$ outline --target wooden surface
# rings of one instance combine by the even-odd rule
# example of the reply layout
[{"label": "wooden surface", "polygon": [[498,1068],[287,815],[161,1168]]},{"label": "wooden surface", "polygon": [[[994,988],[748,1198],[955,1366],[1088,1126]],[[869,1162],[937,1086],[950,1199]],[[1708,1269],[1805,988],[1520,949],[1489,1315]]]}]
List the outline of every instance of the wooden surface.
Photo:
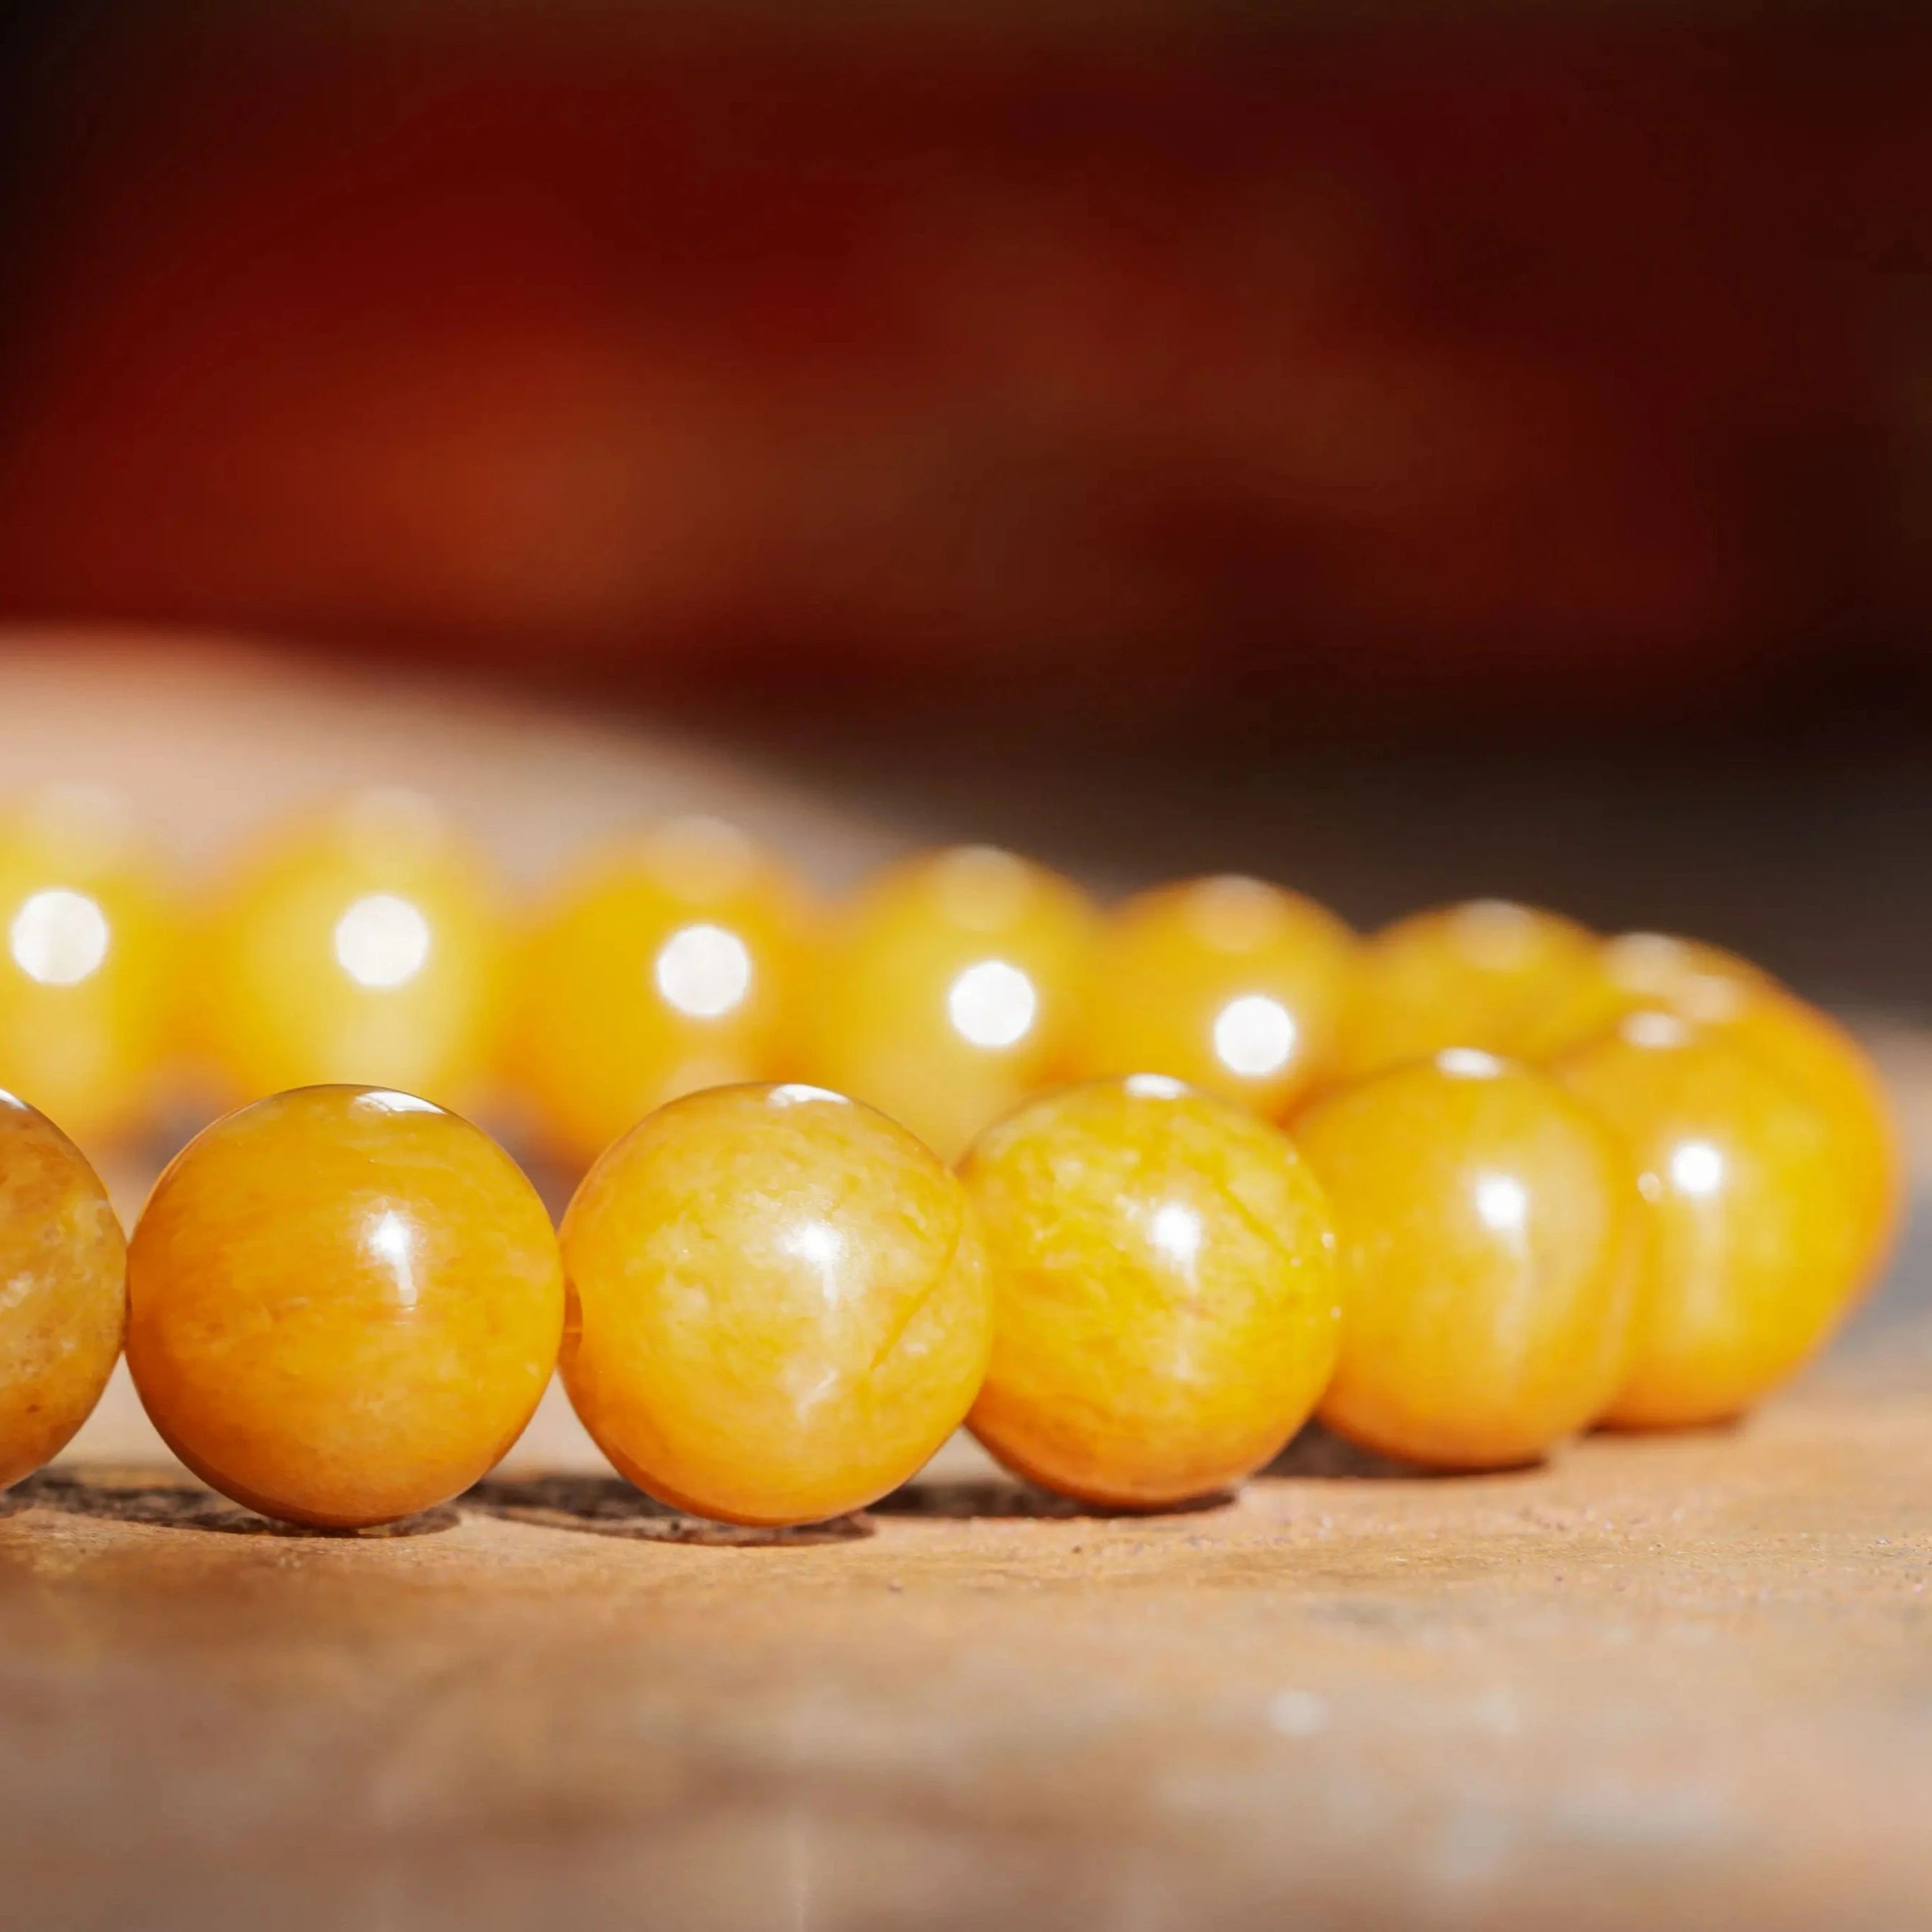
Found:
[{"label": "wooden surface", "polygon": [[[478,1494],[389,1536],[284,1533],[199,1491],[158,1462],[118,1398],[65,1464],[0,1501],[0,1888],[8,1930],[124,1928],[739,1928],[819,1932],[1022,1924],[1142,1932],[1271,1924],[1911,1928],[1932,1920],[1932,1258],[1909,1243],[1893,1280],[1822,1367],[1740,1430],[1655,1438],[1592,1438],[1541,1471],[1477,1479],[1424,1480],[1365,1463],[1317,1437],[1229,1505],[1146,1519],[1089,1516],[1028,1496],[956,1446],[910,1492],[859,1520],[778,1538],[714,1531],[656,1512],[585,1459],[558,1422]],[[520,735],[479,715],[423,738],[430,782],[474,800],[514,863],[640,803],[742,805],[820,841],[828,873],[892,843],[897,830],[668,748],[539,720]],[[358,739],[352,694],[298,692],[302,716],[334,720],[297,746],[271,687],[231,670],[182,701],[238,736],[220,797],[192,769],[206,754],[161,698],[108,728],[69,704],[66,758],[136,774],[162,814],[204,830],[329,776],[392,777],[410,739],[406,704]],[[26,776],[62,755],[22,725],[0,701],[0,766]],[[1886,1036],[1909,1101],[1930,1091],[1916,1035]],[[58,714],[62,674],[36,668],[43,717]]]},{"label": "wooden surface", "polygon": [[1063,1515],[998,1484],[932,1480],[871,1516],[790,1538],[722,1537],[652,1514],[609,1479],[496,1484],[400,1537],[288,1535],[147,1475],[40,1478],[0,1522],[0,1840],[14,1926],[506,1928],[532,1924],[831,1928],[1030,1924],[1147,1932],[1268,1923],[1911,1927],[1932,1918],[1932,1349],[1918,1341],[1819,1378],[1737,1434],[1585,1442],[1546,1472],[1454,1482],[1362,1474],[1328,1444],[1225,1508],[1137,1520]]}]

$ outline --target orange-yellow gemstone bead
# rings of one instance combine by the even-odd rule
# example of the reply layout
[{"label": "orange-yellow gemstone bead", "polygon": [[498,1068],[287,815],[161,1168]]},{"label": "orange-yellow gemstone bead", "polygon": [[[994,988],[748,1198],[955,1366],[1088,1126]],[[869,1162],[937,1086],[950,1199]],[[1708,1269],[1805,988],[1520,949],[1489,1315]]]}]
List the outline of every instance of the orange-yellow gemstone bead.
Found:
[{"label": "orange-yellow gemstone bead", "polygon": [[1518,1046],[1524,1058],[1541,1060],[1571,1050],[1612,1029],[1624,1016],[1642,1010],[1662,1010],[1698,1022],[1728,1013],[1746,994],[1773,985],[1768,976],[1738,956],[1706,944],[1657,933],[1634,932],[1616,935],[1599,943],[1586,967],[1554,989],[1553,998],[1530,1022]]},{"label": "orange-yellow gemstone bead", "polygon": [[1052,1489],[1102,1505],[1156,1508],[1228,1487],[1272,1459],[1306,1419],[1335,1362],[1340,1318],[1333,1222],[1322,1190],[1286,1136],[1241,1109],[1154,1074],[1072,1088],[1037,1100],[983,1135],[962,1164],[962,1177],[981,1215],[994,1284],[995,1329],[992,1365],[970,1424],[988,1451],[1018,1473]]},{"label": "orange-yellow gemstone bead", "polygon": [[565,1298],[556,1239],[542,1201],[501,1148],[466,1121],[409,1095],[377,1089],[334,1085],[281,1094],[225,1117],[193,1140],[162,1174],[136,1229],[129,1252],[129,1366],[148,1414],[166,1442],[198,1475],[233,1498],[268,1514],[310,1525],[352,1528],[392,1520],[452,1497],[482,1477],[514,1442],[532,1413],[556,1365]]},{"label": "orange-yellow gemstone bead", "polygon": [[1557,1064],[1561,1078],[1625,1140],[1635,1165],[1636,1196],[1648,1234],[1630,1364],[1605,1418],[1629,1426],[1667,1427],[1734,1418],[1790,1375],[1821,1345],[1856,1291],[1862,1258],[1858,1196],[1834,1140],[1830,1120],[1780,1069],[1732,1041],[1662,1014],[1642,1014]]},{"label": "orange-yellow gemstone bead", "polygon": [[126,1251],[122,1232],[102,1185],[82,1154],[46,1118],[8,1094],[0,1093],[0,1489],[40,1468],[70,1441],[94,1408],[121,1351],[126,1304]]},{"label": "orange-yellow gemstone bead", "polygon": [[1082,1071],[1100,1076],[1150,1072],[1171,1076],[1274,1117],[1292,1106],[1329,1072],[1339,1046],[1352,978],[1358,941],[1344,922],[1311,900],[1252,878],[1223,876],[1188,881],[1149,891],[1125,902],[1106,923],[1078,1052]]},{"label": "orange-yellow gemstone bead", "polygon": [[911,1129],[946,1159],[956,1157],[980,1129],[1042,1084],[1066,1075],[1076,1012],[1085,990],[1095,920],[1084,896],[1058,874],[1000,850],[970,846],[919,856],[880,874],[842,912],[821,957],[802,1040],[808,1076],[872,1104]]},{"label": "orange-yellow gemstone bead", "polygon": [[568,1392],[586,1429],[621,1472],[661,1501],[723,1520],[772,1526],[820,1520],[868,1504],[914,1475],[963,1418],[986,1370],[992,1313],[980,1237],[959,1183],[911,1134],[873,1110],[816,1088],[794,1084],[716,1088],[675,1101],[644,1120],[604,1153],[583,1181],[562,1224],[571,1312],[561,1365]]},{"label": "orange-yellow gemstone bead", "polygon": [[784,1027],[798,1004],[806,896],[790,874],[731,826],[697,818],[658,825],[591,861],[539,922],[525,951],[519,1018],[512,1028],[512,1061],[520,1091],[533,1106],[539,1131],[562,1154],[586,1161],[658,1105],[699,1088],[769,1078],[783,1070]]},{"label": "orange-yellow gemstone bead", "polygon": [[1612,1134],[1550,1078],[1472,1049],[1448,1049],[1436,1059],[1392,1069],[1319,1102],[1296,1123],[1297,1140],[1333,1201],[1344,1251],[1344,1340],[1338,1369],[1320,1409],[1324,1423],[1366,1448],[1412,1461],[1445,1467],[1504,1466],[1534,1460],[1598,1417],[1618,1387],[1627,1360],[1637,1259],[1628,1163]]},{"label": "orange-yellow gemstone bead", "polygon": [[1558,915],[1501,901],[1478,901],[1412,916],[1381,930],[1364,945],[1340,1072],[1352,1079],[1450,1048],[1472,1048],[1514,1057],[1526,1052],[1546,1013],[1595,979],[1598,941],[1586,928]]},{"label": "orange-yellow gemstone bead", "polygon": [[1843,1027],[1819,1010],[1776,987],[1767,987],[1708,1018],[1704,1029],[1775,1070],[1803,1095],[1824,1122],[1838,1160],[1854,1197],[1859,1286],[1868,1286],[1882,1268],[1898,1232],[1905,1192],[1903,1152],[1884,1084],[1870,1057]]},{"label": "orange-yellow gemstone bead", "polygon": [[1883,1082],[1868,1055],[1844,1028],[1738,956],[1710,945],[1641,932],[1612,938],[1599,949],[1596,973],[1546,1014],[1528,1051],[1542,1058],[1575,1051],[1638,1012],[1660,1011],[1696,1024],[1782,1072],[1824,1115],[1859,1200],[1858,1223],[1863,1232],[1863,1274],[1868,1280],[1881,1266],[1896,1232],[1904,1190],[1902,1154]]},{"label": "orange-yellow gemstone bead", "polygon": [[90,1148],[138,1132],[151,1122],[173,1039],[178,918],[153,862],[130,836],[122,810],[111,798],[80,788],[56,788],[28,799],[0,818],[0,1083],[28,1098]]},{"label": "orange-yellow gemstone bead", "polygon": [[506,931],[495,884],[482,859],[427,801],[405,793],[358,794],[312,820],[274,832],[233,874],[212,910],[194,967],[202,996],[203,1042],[224,1090],[246,1099],[316,1082],[363,1082],[425,1094],[441,1102],[468,1102],[483,1089],[498,1052],[507,982]]}]

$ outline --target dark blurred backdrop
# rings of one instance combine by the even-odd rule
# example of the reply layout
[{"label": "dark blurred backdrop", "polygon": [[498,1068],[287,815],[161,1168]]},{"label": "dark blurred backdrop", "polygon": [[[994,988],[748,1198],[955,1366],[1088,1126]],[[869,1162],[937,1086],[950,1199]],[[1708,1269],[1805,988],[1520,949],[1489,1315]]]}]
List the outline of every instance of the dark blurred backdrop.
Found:
[{"label": "dark blurred backdrop", "polygon": [[130,619],[228,626],[723,714],[941,717],[1127,739],[1187,733],[1305,746],[1352,738],[1917,732],[1932,694],[1932,23],[1922,7],[1400,6],[820,4],[105,4],[43,0],[8,16],[4,336],[0,336],[0,618]]}]

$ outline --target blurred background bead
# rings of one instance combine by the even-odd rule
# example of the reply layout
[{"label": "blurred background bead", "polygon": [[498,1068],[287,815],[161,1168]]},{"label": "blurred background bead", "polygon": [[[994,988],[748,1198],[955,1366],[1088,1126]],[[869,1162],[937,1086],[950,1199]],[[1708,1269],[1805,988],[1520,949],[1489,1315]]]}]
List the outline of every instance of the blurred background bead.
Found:
[{"label": "blurred background bead", "polygon": [[1530,1018],[1516,1049],[1526,1058],[1541,1060],[1571,1050],[1611,1030],[1633,1012],[1664,1010],[1696,1022],[1718,1018],[1732,1011],[1744,994],[1774,985],[1770,976],[1736,954],[1707,944],[1663,934],[1631,932],[1603,940],[1582,969],[1554,987],[1544,1009]]},{"label": "blurred background bead", "polygon": [[1736,1040],[1662,1013],[1642,1013],[1556,1064],[1558,1076],[1617,1132],[1632,1157],[1646,1240],[1630,1370],[1604,1419],[1633,1427],[1681,1426],[1726,1420],[1740,1414],[1793,1372],[1822,1343],[1857,1292],[1867,1244],[1858,1191],[1826,1115],[1783,1070]]},{"label": "blurred background bead", "polygon": [[428,800],[404,790],[359,793],[312,817],[272,830],[222,883],[200,938],[200,1037],[220,1088],[227,1096],[245,1100],[316,1082],[367,1082],[424,1094],[440,1102],[471,1103],[485,1090],[499,1054],[507,983],[507,929],[497,889],[484,860]]},{"label": "blurred background bead", "polygon": [[1450,1048],[1432,1060],[1394,1068],[1320,1102],[1296,1122],[1297,1140],[1333,1202],[1343,1243],[1344,1342],[1336,1376],[1320,1407],[1324,1422],[1364,1447],[1417,1462],[1451,1468],[1504,1466],[1532,1460],[1596,1418],[1617,1390],[1628,1358],[1638,1246],[1628,1164],[1613,1136],[1546,1076],[1471,1048]]},{"label": "blurred background bead", "polygon": [[538,916],[523,952],[518,1014],[511,1030],[510,1063],[520,1096],[532,1107],[538,1136],[562,1156],[584,1162],[658,1105],[701,1087],[764,1078],[782,1072],[786,1023],[797,1009],[808,916],[805,892],[790,873],[734,827],[712,818],[667,820],[589,859]]},{"label": "blurred background bead", "polygon": [[361,1527],[399,1518],[458,1495],[487,1472],[522,1432],[554,1370],[564,1318],[564,1291],[556,1240],[543,1203],[507,1155],[474,1126],[412,1095],[366,1087],[328,1086],[278,1094],[229,1114],[197,1136],[161,1175],[136,1228],[129,1255],[128,1364],[148,1413],[169,1446],[202,1479],[248,1507],[297,1523]]},{"label": "blurred background bead", "polygon": [[1098,1076],[1148,1072],[1168,1075],[1274,1116],[1291,1107],[1329,1072],[1339,1047],[1358,947],[1354,934],[1341,920],[1311,900],[1256,879],[1231,876],[1198,879],[1157,888],[1128,900],[1106,922],[1078,1047],[1080,1070]]},{"label": "blurred background bead", "polygon": [[962,1164],[961,1174],[983,1224],[994,1289],[993,1362],[970,1421],[983,1446],[1018,1474],[1097,1504],[1154,1508],[1228,1488],[1273,1459],[1304,1421],[1330,1377],[1340,1324],[1333,1220],[1320,1187],[1285,1135],[1243,1111],[1156,1073],[1078,1086],[1039,1099],[983,1135]]},{"label": "blurred background bead", "polygon": [[805,1067],[812,1078],[869,1102],[910,1128],[946,1160],[955,1159],[981,1129],[1042,1085],[1067,1074],[1078,1008],[1088,987],[1096,919],[1086,896],[1063,877],[1001,850],[964,846],[916,856],[876,875],[837,916],[822,952],[802,1036]]},{"label": "blurred background bead", "polygon": [[661,1501],[724,1520],[770,1526],[817,1521],[866,1505],[912,1477],[963,1419],[986,1372],[992,1312],[977,1224],[958,1181],[912,1134],[872,1109],[810,1085],[718,1088],[674,1101],[607,1150],[584,1180],[565,1217],[562,1238],[572,1299],[561,1369],[573,1406],[590,1434],[621,1472]]},{"label": "blurred background bead", "polygon": [[1504,901],[1480,900],[1415,914],[1382,928],[1364,943],[1340,1072],[1349,1080],[1450,1048],[1471,1048],[1511,1057],[1524,1054],[1547,1012],[1597,982],[1598,940],[1586,928],[1560,915]]},{"label": "blurred background bead", "polygon": [[68,1443],[96,1406],[122,1349],[126,1306],[126,1249],[122,1231],[102,1184],[80,1150],[44,1115],[8,1093],[0,1092],[0,1490],[44,1466]]},{"label": "blurred background bead", "polygon": [[44,1110],[81,1144],[95,1150],[138,1136],[153,1122],[177,1040],[177,973],[180,961],[178,910],[154,859],[133,836],[124,807],[112,795],[88,788],[60,785],[34,794],[0,814],[0,1083]]}]

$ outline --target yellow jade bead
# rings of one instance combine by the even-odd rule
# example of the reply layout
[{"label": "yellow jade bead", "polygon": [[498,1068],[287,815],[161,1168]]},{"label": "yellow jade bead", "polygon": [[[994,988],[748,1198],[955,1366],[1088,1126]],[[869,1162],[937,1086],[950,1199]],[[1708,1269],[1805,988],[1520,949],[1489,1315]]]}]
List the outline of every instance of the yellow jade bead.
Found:
[{"label": "yellow jade bead", "polygon": [[1089,1076],[1118,1076],[1142,1071],[1167,1074],[1274,1117],[1292,1106],[1328,1072],[1339,1048],[1358,943],[1346,924],[1311,900],[1256,879],[1233,876],[1190,880],[1142,893],[1118,908],[1105,926],[1078,1052],[1079,1070]]},{"label": "yellow jade bead", "polygon": [[1775,1070],[1803,1095],[1823,1120],[1856,1202],[1858,1286],[1868,1286],[1883,1269],[1898,1232],[1906,1192],[1903,1148],[1885,1084],[1870,1058],[1846,1029],[1817,1008],[1774,986],[1764,989],[1708,1020],[1704,1029]]},{"label": "yellow jade bead", "polygon": [[1595,1419],[1619,1386],[1628,1358],[1638,1258],[1628,1161],[1613,1136],[1551,1078],[1473,1049],[1457,1048],[1386,1072],[1320,1102],[1296,1122],[1297,1141],[1331,1198],[1342,1234],[1345,1319],[1341,1360],[1319,1411],[1324,1424],[1370,1450],[1446,1468],[1504,1466],[1532,1461]]},{"label": "yellow jade bead", "polygon": [[0,1489],[10,1486],[45,1464],[70,1440],[95,1407],[122,1349],[126,1302],[126,1250],[122,1232],[103,1186],[80,1150],[44,1115],[10,1094],[0,1092]]},{"label": "yellow jade bead", "polygon": [[1834,1141],[1830,1120],[1780,1068],[1732,1039],[1660,1013],[1634,1015],[1616,1031],[1557,1063],[1558,1076],[1624,1139],[1636,1168],[1636,1198],[1648,1235],[1630,1366],[1603,1418],[1617,1425],[1657,1427],[1711,1423],[1735,1418],[1790,1375],[1821,1346],[1856,1292],[1865,1244],[1856,1184]]},{"label": "yellow jade bead", "polygon": [[1715,1018],[1730,1012],[1752,992],[1767,989],[1774,984],[1768,975],[1738,956],[1714,946],[1658,933],[1630,932],[1601,940],[1584,969],[1558,988],[1546,1009],[1533,1018],[1518,1047],[1523,1057],[1541,1061],[1567,1052],[1610,1030],[1628,1015],[1642,1010],[1662,1010],[1696,1022]]},{"label": "yellow jade bead", "polygon": [[1400,1063],[1459,1046],[1516,1057],[1528,1052],[1545,1014],[1595,979],[1599,942],[1587,928],[1559,915],[1502,901],[1476,901],[1412,916],[1383,928],[1364,943],[1339,1073],[1353,1080]]},{"label": "yellow jade bead", "polygon": [[1320,1187],[1285,1135],[1247,1112],[1156,1074],[1076,1087],[1036,1100],[982,1136],[962,1165],[962,1178],[982,1217],[994,1283],[995,1324],[992,1366],[969,1421],[976,1436],[1000,1462],[1041,1485],[1099,1505],[1151,1508],[1227,1489],[1270,1460],[1304,1424],[1336,1360],[1340,1316],[1333,1220]]},{"label": "yellow jade bead", "polygon": [[179,919],[151,858],[130,836],[123,809],[111,796],[81,787],[55,787],[30,796],[0,816],[0,1082],[45,1109],[82,1144],[93,1148],[138,1133],[152,1123],[172,1039]]},{"label": "yellow jade bead", "polygon": [[1075,1015],[1086,988],[1096,918],[1084,894],[1055,873],[993,848],[964,847],[920,855],[879,874],[837,917],[823,952],[800,1042],[808,1077],[874,1105],[914,1130],[948,1160],[957,1156],[980,1130],[1034,1090],[1067,1073]]},{"label": "yellow jade bead", "polygon": [[428,801],[406,792],[375,790],[355,795],[314,818],[274,830],[236,869],[216,898],[201,939],[202,1041],[224,1091],[248,1100],[310,1083],[360,1082],[383,1084],[454,1103],[472,1101],[484,1088],[498,1056],[507,982],[507,931],[495,884],[482,859]]},{"label": "yellow jade bead", "polygon": [[1902,1152],[1883,1082],[1865,1052],[1841,1025],[1737,956],[1706,944],[1654,934],[1632,932],[1603,942],[1594,972],[1543,1016],[1526,1052],[1547,1060],[1576,1051],[1636,1012],[1657,1010],[1696,1024],[1778,1070],[1802,1090],[1825,1118],[1858,1198],[1858,1221],[1862,1238],[1862,1276],[1868,1280],[1879,1271],[1895,1236],[1905,1191]]},{"label": "yellow jade bead", "polygon": [[729,824],[694,817],[657,824],[592,860],[538,920],[525,950],[518,1019],[512,1030],[511,1066],[520,1094],[532,1105],[539,1134],[562,1154],[586,1162],[656,1106],[700,1088],[768,1078],[783,1070],[784,1028],[796,1005],[806,914],[806,896],[790,874]]},{"label": "yellow jade bead", "polygon": [[135,1230],[129,1253],[128,1364],[148,1413],[166,1442],[198,1476],[238,1502],[302,1525],[350,1528],[395,1520],[449,1498],[478,1480],[518,1438],[554,1370],[565,1313],[560,1260],[548,1215],[529,1182],[494,1141],[462,1119],[410,1095],[368,1088],[326,1085],[284,1093],[228,1114],[193,1140],[163,1173]]},{"label": "yellow jade bead", "polygon": [[566,1389],[585,1427],[621,1473],[663,1502],[725,1521],[770,1526],[817,1521],[864,1506],[913,1476],[962,1419],[983,1376],[990,1342],[991,1307],[980,1234],[959,1183],[912,1135],[874,1110],[813,1086],[718,1088],[676,1100],[644,1120],[604,1154],[582,1182],[562,1226],[571,1308],[561,1364]]}]

